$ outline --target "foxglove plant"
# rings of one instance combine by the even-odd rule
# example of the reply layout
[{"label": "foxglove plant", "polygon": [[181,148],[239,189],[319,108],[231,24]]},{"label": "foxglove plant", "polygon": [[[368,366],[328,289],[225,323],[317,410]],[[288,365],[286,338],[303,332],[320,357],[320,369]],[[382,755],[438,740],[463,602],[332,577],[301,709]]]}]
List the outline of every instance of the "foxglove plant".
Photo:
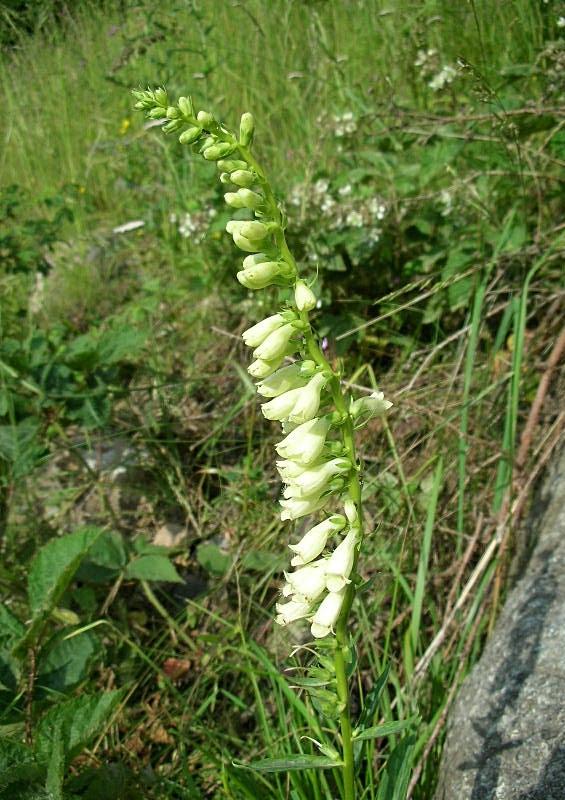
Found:
[{"label": "foxglove plant", "polygon": [[287,290],[288,299],[279,311],[243,332],[243,342],[253,351],[249,372],[256,380],[265,418],[282,423],[284,437],[276,446],[278,471],[285,486],[281,503],[281,520],[297,520],[315,514],[318,518],[297,543],[290,544],[292,570],[286,572],[281,601],[276,604],[276,622],[283,626],[306,619],[321,651],[333,653],[333,674],[329,674],[327,665],[316,669],[328,679],[319,683],[335,689],[341,733],[341,754],[321,746],[323,753],[331,752],[330,764],[343,770],[343,792],[346,800],[355,798],[354,735],[350,715],[347,668],[351,655],[348,621],[357,586],[357,563],[364,534],[361,498],[361,467],[356,454],[354,431],[376,415],[383,414],[392,404],[380,393],[353,400],[342,384],[341,369],[333,368],[325,356],[310,320],[310,312],[316,308],[317,298],[308,284],[299,278],[298,268],[285,239],[285,218],[263,170],[250,149],[255,125],[250,113],[243,114],[237,137],[206,110],[196,113],[191,98],[183,97],[171,104],[165,89],[134,91],[137,108],[144,110],[150,119],[163,120],[163,131],[178,134],[179,142],[192,146],[194,152],[217,164],[221,183],[226,186],[225,202],[242,215],[225,226],[236,246],[247,254],[236,277],[241,284],[252,291],[277,286]]}]

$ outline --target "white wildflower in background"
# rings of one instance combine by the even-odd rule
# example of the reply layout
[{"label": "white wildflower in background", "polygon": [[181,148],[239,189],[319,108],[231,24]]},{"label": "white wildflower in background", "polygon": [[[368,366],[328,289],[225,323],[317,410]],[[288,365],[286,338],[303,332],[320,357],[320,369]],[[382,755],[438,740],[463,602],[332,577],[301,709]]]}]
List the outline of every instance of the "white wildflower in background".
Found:
[{"label": "white wildflower in background", "polygon": [[340,138],[354,134],[357,130],[357,124],[353,112],[349,111],[339,115],[334,116],[334,134],[336,138]]},{"label": "white wildflower in background", "polygon": [[451,84],[458,73],[451,65],[446,65],[428,82],[428,85],[434,92],[443,89],[447,85]]}]

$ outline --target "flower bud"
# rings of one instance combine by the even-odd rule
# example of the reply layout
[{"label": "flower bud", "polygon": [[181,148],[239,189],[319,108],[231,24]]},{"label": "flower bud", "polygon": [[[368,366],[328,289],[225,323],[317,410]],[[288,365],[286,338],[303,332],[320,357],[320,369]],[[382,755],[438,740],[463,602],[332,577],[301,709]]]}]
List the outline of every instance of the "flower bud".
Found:
[{"label": "flower bud", "polygon": [[163,132],[170,133],[180,129],[184,123],[179,119],[174,119],[169,122],[163,126]]},{"label": "flower bud", "polygon": [[217,160],[223,158],[233,152],[235,146],[228,142],[219,142],[214,144],[204,150],[203,155],[206,160]]},{"label": "flower bud", "polygon": [[378,391],[372,393],[370,396],[361,398],[351,402],[349,412],[354,419],[356,426],[361,426],[377,415],[382,415],[392,406],[392,402],[385,399],[383,392]]},{"label": "flower bud", "polygon": [[236,169],[231,174],[231,181],[236,185],[242,187],[248,188],[252,186],[256,181],[255,175],[251,172],[247,170],[243,169]]},{"label": "flower bud", "polygon": [[323,638],[333,631],[333,629],[339,617],[343,603],[345,591],[339,592],[331,592],[325,597],[312,619],[311,630],[312,635],[316,638]]},{"label": "flower bud", "polygon": [[306,465],[312,464],[318,458],[322,452],[330,425],[329,419],[325,417],[312,419],[298,426],[285,437],[275,448],[278,454],[284,458],[291,459]]},{"label": "flower bud", "polygon": [[292,585],[293,593],[310,602],[315,601],[324,592],[326,587],[325,570],[325,559],[319,561],[290,573],[285,573],[286,581]]},{"label": "flower bud", "polygon": [[155,107],[150,110],[147,115],[151,119],[161,119],[165,118],[165,113],[163,107]]},{"label": "flower bud", "polygon": [[175,119],[179,118],[180,114],[179,110],[174,106],[169,106],[166,111],[166,115],[168,119]]},{"label": "flower bud", "polygon": [[295,303],[299,311],[311,311],[316,305],[316,298],[311,290],[303,281],[299,280],[296,284],[295,291]]},{"label": "flower bud", "polygon": [[[242,198],[240,197],[238,192],[227,192],[224,196],[225,202],[231,207],[237,209],[246,208],[245,204]],[[232,180],[228,177],[229,183]],[[226,172],[222,174],[227,174]]]},{"label": "flower bud", "polygon": [[200,128],[194,126],[189,128],[181,133],[179,137],[179,142],[182,144],[193,144],[200,137],[202,132]]},{"label": "flower bud", "polygon": [[252,114],[247,112],[242,115],[240,123],[239,138],[240,144],[244,147],[248,147],[251,143],[254,131],[254,120]]},{"label": "flower bud", "polygon": [[202,155],[206,149],[215,145],[217,140],[214,136],[210,135],[204,135],[204,130],[203,132],[204,138],[199,141],[195,146],[194,151]]},{"label": "flower bud", "polygon": [[252,241],[264,239],[270,232],[269,227],[264,223],[256,221],[244,221],[240,230],[242,236]]},{"label": "flower bud", "polygon": [[231,181],[229,173],[225,172],[222,172],[219,177],[220,182],[225,185],[230,185]]},{"label": "flower bud", "polygon": [[[265,288],[275,283],[281,283],[281,266],[280,262],[262,262],[246,270],[239,271],[236,275],[238,281],[247,288],[253,290],[257,290]],[[238,237],[233,240],[241,247],[239,239],[244,237]]]},{"label": "flower bud", "polygon": [[247,167],[247,162],[240,160],[221,160],[217,162],[218,168],[223,171],[230,173],[239,170],[245,170]]},{"label": "flower bud", "polygon": [[319,556],[323,551],[330,535],[340,530],[345,526],[346,522],[345,518],[341,515],[335,515],[331,516],[308,531],[297,544],[288,546],[296,554],[291,561],[291,566],[300,566],[308,563]]},{"label": "flower bud", "polygon": [[[235,233],[233,236],[234,243],[237,247],[245,252],[253,253],[257,251],[262,245],[262,243],[258,241],[251,241],[239,233]],[[250,287],[253,288],[264,288],[262,287]],[[243,282],[239,277],[240,282]]]},{"label": "flower bud", "polygon": [[301,373],[300,363],[296,363],[283,368],[258,385],[257,392],[264,397],[272,398],[292,389],[304,386],[307,380]]},{"label": "flower bud", "polygon": [[154,98],[156,103],[163,108],[166,108],[168,105],[168,97],[167,93],[165,89],[161,87],[155,89],[153,93]]},{"label": "flower bud", "polygon": [[290,339],[296,332],[294,327],[291,323],[287,323],[268,335],[258,347],[254,351],[253,356],[260,359],[269,360],[279,357],[286,351]]},{"label": "flower bud", "polygon": [[277,603],[276,607],[277,615],[275,618],[275,622],[280,625],[284,626],[296,620],[306,617],[311,611],[311,604],[304,600],[290,600],[289,602],[281,604],[282,603]]},{"label": "flower bud", "polygon": [[250,364],[247,370],[250,375],[256,379],[265,378],[277,370],[281,366],[284,357],[283,357],[269,361],[261,359],[257,359]]},{"label": "flower bud", "polygon": [[330,592],[339,592],[350,582],[349,577],[353,566],[357,541],[357,529],[351,529],[343,540],[333,552],[327,562],[327,572],[326,577],[327,587]]},{"label": "flower bud", "polygon": [[194,107],[192,102],[192,98],[190,97],[180,97],[178,101],[178,106],[182,114],[185,118],[194,119]]},{"label": "flower bud", "polygon": [[359,527],[359,520],[357,507],[353,500],[349,497],[344,500],[344,512],[347,518],[350,527]]},{"label": "flower bud", "polygon": [[208,130],[215,126],[215,121],[213,115],[210,113],[202,110],[197,113],[197,120],[203,128],[205,128]]},{"label": "flower bud", "polygon": [[283,325],[285,320],[281,314],[275,314],[264,319],[242,333],[242,338],[245,344],[250,347],[257,347],[272,333]]},{"label": "flower bud", "polygon": [[[240,188],[237,193],[241,203],[242,203],[241,207],[257,210],[262,209],[265,203],[265,198],[258,193],[246,188]],[[232,180],[233,182],[233,175]]]},{"label": "flower bud", "polygon": [[301,374],[305,377],[312,377],[315,373],[317,369],[316,363],[312,360],[306,360],[301,363]]}]

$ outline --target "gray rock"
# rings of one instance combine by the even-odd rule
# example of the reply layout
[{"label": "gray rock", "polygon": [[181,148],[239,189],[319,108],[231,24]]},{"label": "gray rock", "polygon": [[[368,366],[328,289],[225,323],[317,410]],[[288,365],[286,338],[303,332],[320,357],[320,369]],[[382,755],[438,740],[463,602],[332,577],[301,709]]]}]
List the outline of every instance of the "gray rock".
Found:
[{"label": "gray rock", "polygon": [[480,660],[464,682],[450,717],[440,771],[436,800],[565,800],[565,449],[545,483],[531,516],[538,534],[533,552],[520,579],[509,594],[497,624]]}]

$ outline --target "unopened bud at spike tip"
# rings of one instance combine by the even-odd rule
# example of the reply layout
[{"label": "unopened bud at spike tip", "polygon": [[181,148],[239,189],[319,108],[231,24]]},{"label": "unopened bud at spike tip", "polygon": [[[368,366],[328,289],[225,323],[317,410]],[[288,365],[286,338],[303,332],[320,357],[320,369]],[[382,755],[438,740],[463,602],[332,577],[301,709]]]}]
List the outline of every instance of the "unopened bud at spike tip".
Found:
[{"label": "unopened bud at spike tip", "polygon": [[197,127],[191,127],[181,133],[179,137],[179,142],[182,144],[192,144],[197,141],[201,134],[201,129]]},{"label": "unopened bud at spike tip", "polygon": [[254,119],[251,113],[247,112],[242,115],[240,123],[239,139],[240,143],[243,147],[248,147],[252,142],[254,130]]},{"label": "unopened bud at spike tip", "polygon": [[231,181],[236,185],[241,187],[248,188],[252,186],[256,181],[256,179],[252,172],[244,169],[237,169],[232,172],[231,177]]},{"label": "unopened bud at spike tip", "polygon": [[168,98],[167,91],[162,87],[158,87],[160,88],[155,89],[153,93],[154,97],[156,103],[163,108],[166,108],[168,105]]},{"label": "unopened bud at spike tip", "polygon": [[215,125],[215,121],[213,115],[208,112],[202,110],[197,113],[197,120],[202,126],[208,130]]},{"label": "unopened bud at spike tip", "polygon": [[203,155],[206,160],[218,160],[230,154],[235,148],[235,146],[227,142],[219,142],[204,149]]},{"label": "unopened bud at spike tip", "polygon": [[194,109],[191,97],[180,97],[178,101],[178,106],[182,114],[185,118],[194,119]]}]

